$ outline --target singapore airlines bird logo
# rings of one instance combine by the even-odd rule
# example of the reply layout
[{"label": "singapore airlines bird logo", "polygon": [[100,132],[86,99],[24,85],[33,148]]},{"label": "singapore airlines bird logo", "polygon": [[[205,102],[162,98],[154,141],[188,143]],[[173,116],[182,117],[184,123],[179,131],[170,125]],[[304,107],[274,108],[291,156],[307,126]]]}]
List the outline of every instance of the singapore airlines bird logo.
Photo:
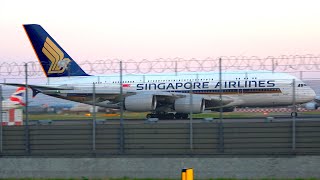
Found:
[{"label": "singapore airlines bird logo", "polygon": [[48,72],[49,74],[56,73],[63,73],[66,69],[71,60],[68,58],[64,58],[64,53],[54,44],[52,40],[47,37],[43,47],[42,50],[42,51],[47,57],[51,62],[50,68],[49,68]]}]

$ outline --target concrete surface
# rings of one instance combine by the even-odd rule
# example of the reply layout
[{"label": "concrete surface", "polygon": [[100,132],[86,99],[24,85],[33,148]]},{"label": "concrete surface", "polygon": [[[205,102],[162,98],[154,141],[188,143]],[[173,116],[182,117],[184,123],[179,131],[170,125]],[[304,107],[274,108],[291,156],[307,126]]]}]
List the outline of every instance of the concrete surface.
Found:
[{"label": "concrete surface", "polygon": [[123,157],[119,158],[18,158],[0,158],[0,178],[22,178],[26,177],[43,178],[79,178],[83,177],[94,178],[104,178],[111,177],[116,178],[120,177],[141,178],[172,178],[179,179],[182,168],[194,168],[195,178],[273,178],[320,178],[320,156],[298,156],[296,157],[270,157],[252,158],[244,157],[192,158],[134,158],[130,157],[126,158]]}]

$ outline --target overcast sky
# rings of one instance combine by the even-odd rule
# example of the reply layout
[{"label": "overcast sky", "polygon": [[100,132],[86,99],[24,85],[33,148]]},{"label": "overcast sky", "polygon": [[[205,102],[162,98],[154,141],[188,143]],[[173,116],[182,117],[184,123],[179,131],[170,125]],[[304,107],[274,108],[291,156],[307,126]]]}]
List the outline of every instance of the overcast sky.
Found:
[{"label": "overcast sky", "polygon": [[210,0],[206,1],[166,0],[153,1],[149,0],[131,0],[125,1],[121,0],[107,1],[89,0],[85,1],[59,0],[52,1],[36,0],[1,0],[0,5],[0,62],[9,61],[24,62],[22,61],[37,60],[21,24],[33,23],[42,25],[57,42],[77,61],[105,59],[138,59],[173,58],[177,57],[190,58],[199,58],[225,56],[272,56],[300,54],[319,54],[320,40],[320,1],[314,0],[305,0],[301,1],[287,0]]}]

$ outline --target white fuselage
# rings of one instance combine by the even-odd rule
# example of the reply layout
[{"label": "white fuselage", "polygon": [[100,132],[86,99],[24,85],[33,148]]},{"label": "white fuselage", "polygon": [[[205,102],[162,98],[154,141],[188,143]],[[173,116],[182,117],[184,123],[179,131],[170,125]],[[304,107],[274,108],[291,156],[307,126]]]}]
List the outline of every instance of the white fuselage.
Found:
[{"label": "white fuselage", "polygon": [[[183,73],[140,75],[124,75],[120,83],[120,76],[97,76],[60,78],[50,79],[50,85],[60,85],[73,87],[73,90],[62,90],[57,93],[53,93],[50,91],[43,91],[44,94],[50,95],[79,102],[84,102],[92,105],[92,101],[85,97],[84,94],[92,94],[93,90],[93,84],[95,84],[95,94],[111,93],[120,93],[120,84],[122,84],[123,94],[133,93],[140,94],[138,93],[150,94],[157,92],[168,92],[174,94],[188,94],[191,92],[196,95],[205,97],[206,99],[215,98],[221,94],[234,100],[224,107],[253,107],[284,106],[305,103],[313,100],[315,96],[315,92],[308,86],[299,79],[286,73],[273,73],[269,71],[237,71],[235,72],[223,72],[221,80],[221,88],[220,83],[219,73],[215,72],[195,73]],[[109,105],[100,104],[101,106],[114,108],[109,101]]]}]

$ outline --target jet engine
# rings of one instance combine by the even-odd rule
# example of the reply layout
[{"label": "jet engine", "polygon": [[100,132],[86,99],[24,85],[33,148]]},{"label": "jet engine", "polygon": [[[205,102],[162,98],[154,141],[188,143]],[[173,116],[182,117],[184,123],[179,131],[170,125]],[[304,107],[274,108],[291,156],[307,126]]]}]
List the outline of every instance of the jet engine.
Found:
[{"label": "jet engine", "polygon": [[124,108],[129,111],[140,112],[152,111],[155,110],[157,103],[156,96],[155,96],[151,94],[140,94],[138,95],[134,95],[126,97],[124,101]]},{"label": "jet engine", "polygon": [[305,104],[305,108],[309,110],[314,110],[318,109],[319,105],[315,102],[310,102]]},{"label": "jet engine", "polygon": [[204,111],[205,107],[205,103],[203,97],[193,96],[192,103],[193,101],[193,105],[191,106],[190,101],[190,97],[182,98],[175,100],[174,107],[174,108],[177,113],[190,113],[191,107],[192,107],[192,112],[195,113],[202,113]]}]

